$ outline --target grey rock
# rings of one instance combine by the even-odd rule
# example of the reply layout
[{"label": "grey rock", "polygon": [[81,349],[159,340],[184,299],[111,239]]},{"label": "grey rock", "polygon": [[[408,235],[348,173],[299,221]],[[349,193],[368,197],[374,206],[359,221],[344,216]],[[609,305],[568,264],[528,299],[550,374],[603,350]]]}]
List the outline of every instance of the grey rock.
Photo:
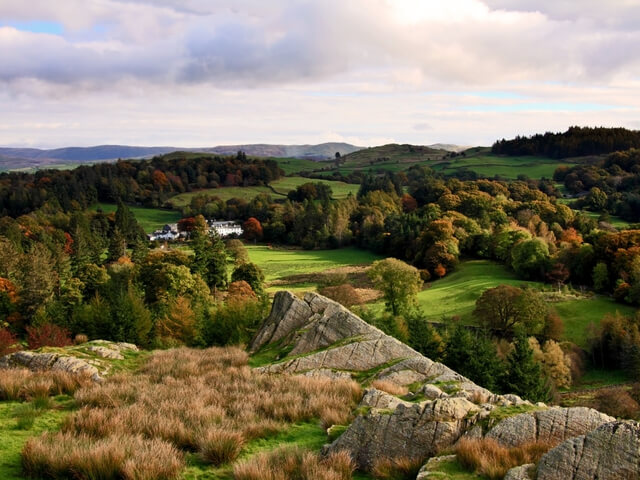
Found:
[{"label": "grey rock", "polygon": [[540,460],[537,470],[537,480],[594,480],[598,479],[617,480],[640,479],[640,423],[629,421],[617,421],[604,424],[587,434],[567,440],[545,454]]},{"label": "grey rock", "polygon": [[515,467],[509,470],[505,476],[503,480],[533,480],[535,473],[535,464],[526,464],[521,466]]},{"label": "grey rock", "polygon": [[376,459],[388,457],[407,457],[411,459],[419,459],[431,456],[441,449],[452,445],[475,420],[475,415],[480,408],[462,398],[445,398],[429,402],[408,405],[400,404],[393,410],[373,409],[365,415],[358,416],[347,430],[329,446],[325,448],[325,453],[342,450],[349,450],[359,468],[368,470],[372,468]]},{"label": "grey rock", "polygon": [[402,400],[395,396],[374,388],[370,388],[365,390],[363,397],[358,405],[361,407],[369,407],[381,409],[394,409],[401,404],[408,407],[413,403]]},{"label": "grey rock", "polygon": [[456,455],[444,455],[442,456],[434,457],[428,460],[426,464],[421,468],[415,480],[439,479],[443,479],[448,478],[447,474],[440,472],[436,471],[440,466],[443,462],[448,462],[452,461],[456,459]]},{"label": "grey rock", "polygon": [[250,352],[255,352],[267,344],[277,342],[304,326],[313,312],[307,303],[297,298],[293,293],[286,291],[280,291],[275,294],[271,312],[264,324],[250,345]]},{"label": "grey rock", "polygon": [[117,350],[101,346],[92,346],[87,347],[87,350],[94,353],[98,356],[102,358],[111,359],[124,359],[123,355]]},{"label": "grey rock", "polygon": [[614,418],[592,409],[584,407],[577,407],[567,408],[555,407],[549,409],[520,414],[504,419],[489,431],[486,436],[497,441],[506,446],[512,447],[535,441],[544,441],[556,444],[569,438],[584,434],[593,430],[601,425],[615,420]]},{"label": "grey rock", "polygon": [[38,353],[27,351],[21,351],[6,356],[0,359],[0,368],[24,367],[34,371],[54,370],[67,372],[73,374],[77,374],[88,375],[97,381],[101,380],[100,373],[96,367],[82,360],[75,357],[56,353]]}]

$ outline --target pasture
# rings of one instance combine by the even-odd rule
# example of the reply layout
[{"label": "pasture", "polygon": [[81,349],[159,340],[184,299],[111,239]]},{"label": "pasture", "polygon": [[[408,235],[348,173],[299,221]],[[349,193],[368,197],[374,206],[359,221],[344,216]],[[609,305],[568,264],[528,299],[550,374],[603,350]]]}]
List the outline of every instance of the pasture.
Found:
[{"label": "pasture", "polygon": [[508,179],[515,179],[520,175],[525,175],[531,178],[552,178],[555,170],[560,166],[570,165],[564,162],[543,157],[526,156],[524,157],[508,157],[489,154],[480,154],[478,155],[464,156],[459,156],[434,163],[432,167],[435,171],[440,171],[448,175],[453,174],[460,170],[465,169],[473,171],[479,175],[489,177],[499,176]]},{"label": "pasture", "polygon": [[[247,245],[246,247],[249,253],[250,260],[261,267],[265,275],[265,282],[272,282],[278,280],[283,280],[294,275],[318,273],[330,269],[350,266],[367,265],[378,259],[382,258],[370,252],[351,247],[334,250],[315,250],[281,249],[260,245],[253,246]],[[313,290],[314,285],[310,283],[303,287],[307,290]],[[277,289],[285,288],[282,284]]]},{"label": "pasture", "polygon": [[212,189],[206,189],[180,194],[169,199],[169,203],[175,208],[180,208],[188,205],[193,197],[197,195],[204,194],[219,197],[221,200],[226,201],[232,198],[241,198],[249,201],[259,194],[266,194],[271,195],[274,199],[285,198],[288,192],[305,183],[314,182],[320,182],[329,185],[332,189],[334,199],[346,198],[350,194],[356,195],[360,185],[344,183],[346,182],[326,180],[310,179],[302,177],[284,177],[276,181],[270,183],[270,187],[266,186],[232,187],[224,187]]},{"label": "pasture", "polygon": [[[142,207],[128,206],[138,222],[143,228],[145,232],[149,233],[160,228],[166,224],[177,222],[182,216],[180,212],[169,210]],[[108,203],[98,203],[90,208],[95,211],[99,209],[106,213],[111,213],[117,211],[117,205]]]}]

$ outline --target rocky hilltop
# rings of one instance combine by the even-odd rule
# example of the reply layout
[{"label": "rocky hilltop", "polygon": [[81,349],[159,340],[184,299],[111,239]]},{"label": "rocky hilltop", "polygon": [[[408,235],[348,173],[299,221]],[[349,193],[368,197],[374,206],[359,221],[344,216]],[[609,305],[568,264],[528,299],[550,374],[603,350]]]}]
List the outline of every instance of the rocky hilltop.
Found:
[{"label": "rocky hilltop", "polygon": [[[317,294],[307,293],[302,300],[290,292],[282,291],[275,295],[271,313],[250,345],[250,351],[271,360],[259,369],[264,372],[352,378],[367,386],[355,419],[334,442],[325,447],[325,453],[347,449],[361,469],[370,470],[378,458],[406,457],[426,462],[418,478],[437,478],[428,472],[439,452],[454,445],[461,437],[490,438],[508,447],[540,441],[557,446],[546,453],[537,466],[525,465],[511,470],[505,478],[513,480],[588,479],[617,479],[640,478],[640,425],[634,422],[622,422],[590,408],[563,408],[531,403],[514,395],[496,395],[440,363],[431,360],[367,323],[337,303]],[[408,388],[411,393],[398,397],[369,386],[378,379]]]}]

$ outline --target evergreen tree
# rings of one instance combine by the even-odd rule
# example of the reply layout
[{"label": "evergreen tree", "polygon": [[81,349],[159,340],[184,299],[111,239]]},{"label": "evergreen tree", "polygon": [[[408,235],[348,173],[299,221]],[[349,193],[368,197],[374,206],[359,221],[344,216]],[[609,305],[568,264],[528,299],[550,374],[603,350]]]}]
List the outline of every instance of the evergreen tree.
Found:
[{"label": "evergreen tree", "polygon": [[417,315],[409,315],[407,318],[407,325],[409,332],[408,344],[417,351],[434,361],[442,361],[444,352],[444,343],[442,338],[438,332],[423,318]]},{"label": "evergreen tree", "polygon": [[197,230],[192,233],[192,247],[194,252],[194,256],[191,267],[192,272],[200,275],[205,281],[209,287],[224,288],[227,284],[227,254],[223,242],[217,234],[210,235]]},{"label": "evergreen tree", "polygon": [[551,389],[549,380],[543,373],[541,365],[534,360],[533,351],[524,332],[519,331],[514,340],[514,350],[508,355],[507,360],[506,372],[502,379],[502,391],[510,393],[514,393],[526,399],[533,401],[546,401],[550,399],[551,395]]},{"label": "evergreen tree", "polygon": [[263,293],[264,289],[264,282],[265,278],[263,273],[259,266],[254,263],[247,262],[239,265],[233,272],[231,278],[231,282],[242,281],[247,282],[255,293],[259,295]]},{"label": "evergreen tree", "polygon": [[126,241],[125,237],[117,227],[114,231],[109,243],[108,254],[108,261],[117,261],[121,257],[126,255]]}]

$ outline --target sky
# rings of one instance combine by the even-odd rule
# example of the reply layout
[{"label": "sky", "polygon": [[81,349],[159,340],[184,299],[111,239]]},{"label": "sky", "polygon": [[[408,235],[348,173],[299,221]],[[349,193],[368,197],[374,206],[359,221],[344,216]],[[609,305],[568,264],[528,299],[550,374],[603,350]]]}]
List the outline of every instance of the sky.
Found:
[{"label": "sky", "polygon": [[364,147],[388,143],[488,145],[501,138],[564,130],[571,125],[640,127],[640,0],[93,0],[0,0],[0,146],[44,148],[114,144],[196,147],[251,143],[300,144],[343,141]]}]

